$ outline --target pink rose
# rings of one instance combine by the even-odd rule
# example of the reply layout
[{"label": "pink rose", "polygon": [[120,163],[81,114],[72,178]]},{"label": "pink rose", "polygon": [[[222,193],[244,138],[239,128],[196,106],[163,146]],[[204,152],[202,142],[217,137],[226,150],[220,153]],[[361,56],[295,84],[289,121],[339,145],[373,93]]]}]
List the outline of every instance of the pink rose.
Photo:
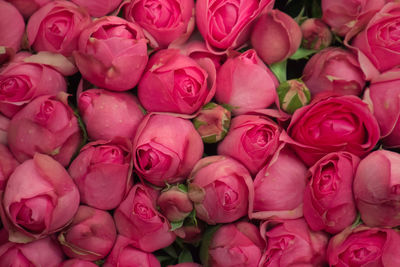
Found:
[{"label": "pink rose", "polygon": [[142,30],[137,24],[129,22],[121,18],[113,16],[108,16],[95,20],[80,34],[79,41],[78,50],[73,53],[77,66],[85,79],[99,87],[115,91],[124,91],[129,90],[136,86],[146,66],[148,60],[147,49],[147,41],[144,37]]},{"label": "pink rose", "polygon": [[320,19],[315,18],[311,18],[305,20],[301,25],[301,29],[303,38],[302,45],[304,48],[309,49],[320,50],[330,46],[332,39],[332,35],[328,26]]},{"label": "pink rose", "polygon": [[146,110],[151,111],[170,112],[184,114],[190,114],[194,113],[211,100],[215,93],[215,86],[216,74],[215,67],[211,60],[204,60],[198,63],[187,56],[180,54],[180,51],[176,49],[166,49],[158,52],[151,58],[144,74],[138,85],[138,98]]},{"label": "pink rose", "polygon": [[327,155],[321,159],[314,165],[310,169],[311,177],[304,194],[304,205],[303,212],[306,220],[311,229],[315,231],[324,230],[333,234],[340,232],[353,223],[357,216],[357,212],[353,196],[353,180],[360,159],[352,154],[345,152],[336,152]]},{"label": "pink rose", "polygon": [[11,153],[6,145],[2,144],[0,144],[0,191],[4,191],[8,178],[19,164],[19,163],[14,157]]},{"label": "pink rose", "polygon": [[91,142],[84,146],[78,155],[70,165],[68,170],[79,190],[81,198],[81,202],[95,208],[109,210],[116,208],[121,202],[128,192],[132,185],[131,174],[132,170],[130,164],[132,156],[131,151],[131,142],[127,139],[121,138],[110,141],[101,141]]},{"label": "pink rose", "polygon": [[86,126],[89,138],[93,140],[110,140],[116,137],[132,138],[135,134],[139,124],[144,116],[143,112],[137,99],[134,95],[126,92],[112,92],[101,89],[90,89],[80,94],[78,98],[78,106],[80,114]]},{"label": "pink rose", "polygon": [[276,89],[278,85],[278,81],[274,75],[256,54],[255,50],[251,49],[235,57],[228,59],[220,68],[217,77],[217,86],[215,96],[218,103],[224,104],[228,104],[233,107],[232,112],[235,114],[242,114],[250,110],[266,108],[275,102],[277,97],[276,93]]},{"label": "pink rose", "polygon": [[22,0],[5,0],[7,1],[14,5],[24,17],[26,19],[27,19],[37,10],[42,6],[54,0],[28,0],[30,1]]},{"label": "pink rose", "polygon": [[75,5],[73,2],[57,0],[48,3],[35,12],[30,18],[27,25],[27,36],[30,47],[31,46],[37,51],[47,51],[60,53],[66,56],[70,56],[72,52],[77,49],[79,35],[84,28],[90,23],[90,17],[86,10]]},{"label": "pink rose", "polygon": [[116,237],[116,228],[112,217],[108,212],[87,206],[79,206],[78,210],[69,226],[61,231],[58,235],[58,240],[60,243],[65,254],[70,257],[85,260],[95,261],[106,257],[113,247]]},{"label": "pink rose", "polygon": [[302,33],[300,27],[295,20],[285,13],[276,9],[274,9],[262,15],[256,23],[251,34],[251,43],[261,59],[268,64],[284,61],[297,51],[301,43],[302,37]]},{"label": "pink rose", "polygon": [[342,95],[360,95],[364,88],[365,82],[365,77],[361,69],[356,56],[349,51],[336,47],[329,47],[314,55],[307,63],[303,71],[303,80],[313,95],[315,95],[321,92],[331,92]]},{"label": "pink rose", "polygon": [[2,144],[7,145],[8,141],[6,140],[9,138],[7,138],[10,121],[8,118],[0,114],[0,144]]},{"label": "pink rose", "polygon": [[194,0],[132,0],[123,6],[124,16],[127,20],[138,23],[143,29],[146,36],[150,41],[151,46],[155,48],[167,48],[170,43],[183,43],[188,39],[194,29],[195,24],[194,13]]},{"label": "pink rose", "polygon": [[185,241],[184,242],[188,243],[192,243],[196,244],[196,242],[200,242],[202,240],[204,232],[205,227],[205,223],[201,222],[203,221],[198,220],[196,226],[196,224],[192,224],[184,225],[181,227],[174,230],[175,235],[180,238]]},{"label": "pink rose", "polygon": [[140,177],[155,185],[162,187],[167,183],[171,184],[184,181],[198,160],[202,157],[203,151],[203,143],[201,138],[190,121],[185,119],[165,114],[149,114],[143,120],[139,127],[133,143],[134,166],[137,173]]},{"label": "pink rose", "polygon": [[35,99],[27,105],[13,117],[10,123],[8,135],[8,142],[10,149],[16,158],[21,162],[33,157],[36,152],[43,153],[50,155],[64,166],[68,165],[72,157],[78,148],[81,142],[81,132],[79,128],[77,119],[68,105],[67,100],[67,94],[63,93],[56,96],[42,96]]},{"label": "pink rose", "polygon": [[82,260],[78,259],[72,259],[62,262],[62,264],[58,267],[97,267],[98,265],[89,261]]},{"label": "pink rose", "polygon": [[[8,180],[4,193],[1,213],[2,221],[5,227],[9,231],[10,241],[21,243],[29,242],[35,239],[41,238],[58,231],[68,224],[71,221],[77,210],[79,205],[79,193],[77,188],[69,175],[62,165],[47,155],[37,153],[32,159],[26,161],[17,167]],[[30,179],[26,179],[28,173]]]},{"label": "pink rose", "polygon": [[85,8],[91,16],[96,17],[102,17],[110,13],[115,10],[119,6],[122,1],[123,0],[70,0],[79,6]]},{"label": "pink rose", "polygon": [[220,156],[211,156],[200,159],[194,167],[189,177],[189,198],[193,201],[196,212],[196,216],[209,224],[226,223],[233,222],[242,217],[248,215],[252,208],[250,204],[254,195],[254,191],[253,182],[249,173],[243,165],[230,157]]},{"label": "pink rose", "polygon": [[290,143],[296,152],[305,163],[310,166],[325,155],[331,152],[346,151],[360,157],[364,156],[376,146],[380,136],[379,125],[365,103],[355,96],[340,96],[315,99],[313,103],[297,110],[294,114],[287,130],[289,136],[283,136],[282,139]]},{"label": "pink rose", "polygon": [[193,209],[193,205],[188,196],[187,189],[185,185],[174,185],[162,191],[160,195],[157,200],[157,204],[160,208],[160,212],[166,217],[167,217],[169,221],[183,221],[190,213]]},{"label": "pink rose", "polygon": [[237,1],[219,0],[215,1],[207,0],[198,0],[196,3],[196,24],[209,49],[214,51],[218,51],[237,48],[247,41],[249,37],[251,24],[261,13],[272,8],[274,4],[275,0],[241,0]]},{"label": "pink rose", "polygon": [[130,245],[143,251],[150,252],[166,247],[173,243],[176,237],[174,233],[170,229],[170,225],[167,218],[157,211],[155,203],[156,199],[152,197],[147,188],[140,184],[136,184],[131,190],[126,198],[114,212],[114,218],[118,232],[131,240]]}]

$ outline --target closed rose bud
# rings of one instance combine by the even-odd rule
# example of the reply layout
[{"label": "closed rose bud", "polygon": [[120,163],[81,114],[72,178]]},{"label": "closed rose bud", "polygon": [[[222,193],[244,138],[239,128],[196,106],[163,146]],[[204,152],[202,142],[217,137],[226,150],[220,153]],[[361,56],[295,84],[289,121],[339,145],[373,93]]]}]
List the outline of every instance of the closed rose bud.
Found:
[{"label": "closed rose bud", "polygon": [[71,259],[63,262],[59,267],[97,267],[98,265],[89,261],[77,259]]},{"label": "closed rose bud", "polygon": [[305,85],[303,81],[296,79],[292,79],[281,83],[277,89],[281,109],[288,113],[292,114],[297,109],[307,105],[310,101],[311,95],[310,97],[310,92],[306,85]]},{"label": "closed rose bud", "polygon": [[71,0],[80,7],[84,7],[92,17],[102,17],[110,13],[116,9],[120,4],[123,0]]},{"label": "closed rose bud", "polygon": [[17,8],[19,12],[23,15],[25,19],[27,19],[37,10],[42,6],[54,0],[32,0],[28,1],[24,0],[7,0],[5,1],[9,2]]},{"label": "closed rose bud", "polygon": [[332,35],[329,28],[321,19],[312,18],[306,20],[301,24],[301,28],[303,39],[302,46],[307,49],[320,50],[330,46],[332,39]]},{"label": "closed rose bud", "polygon": [[19,164],[11,153],[6,145],[2,144],[0,144],[0,191],[4,191],[6,184],[7,180],[14,170]]},{"label": "closed rose bud", "polygon": [[175,222],[184,220],[190,213],[193,209],[193,205],[189,198],[187,193],[187,189],[185,185],[175,185],[162,192],[161,193],[157,200],[157,204],[160,208],[160,212],[171,221]]},{"label": "closed rose bud", "polygon": [[302,33],[300,27],[295,20],[288,15],[276,9],[263,14],[255,24],[251,34],[251,43],[261,59],[268,64],[271,64],[284,61],[297,51],[301,43],[302,37]]},{"label": "closed rose bud", "polygon": [[175,235],[180,238],[185,242],[188,243],[195,243],[201,241],[203,237],[205,227],[205,223],[199,220],[196,225],[184,225],[181,227],[174,230]]}]

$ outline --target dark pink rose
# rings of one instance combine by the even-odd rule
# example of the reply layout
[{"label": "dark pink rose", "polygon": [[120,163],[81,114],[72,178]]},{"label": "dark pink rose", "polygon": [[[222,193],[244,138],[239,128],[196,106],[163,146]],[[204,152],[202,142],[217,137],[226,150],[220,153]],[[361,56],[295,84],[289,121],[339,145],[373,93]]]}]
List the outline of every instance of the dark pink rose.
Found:
[{"label": "dark pink rose", "polygon": [[2,144],[0,144],[0,191],[4,191],[8,178],[19,164],[19,163],[14,157],[11,153],[6,145]]},{"label": "dark pink rose", "polygon": [[79,193],[77,188],[69,175],[62,165],[47,155],[36,153],[32,159],[26,161],[17,167],[8,180],[4,193],[1,213],[2,221],[5,227],[9,231],[10,241],[21,243],[29,242],[35,239],[42,238],[58,231],[70,223],[78,208],[79,202]]},{"label": "dark pink rose", "polygon": [[295,20],[285,13],[276,9],[275,9],[263,14],[255,24],[251,34],[251,43],[261,59],[268,64],[284,61],[297,51],[301,43],[302,37],[302,33],[300,27]]},{"label": "dark pink rose", "polygon": [[8,142],[10,149],[18,161],[22,162],[33,157],[34,154],[38,152],[50,155],[64,166],[68,165],[72,157],[78,148],[81,142],[81,132],[79,128],[77,119],[73,113],[73,110],[68,106],[66,93],[61,93],[56,97],[47,95],[36,98],[16,114],[11,120],[8,133]]},{"label": "dark pink rose", "polygon": [[340,232],[353,223],[357,216],[357,212],[353,196],[353,181],[358,165],[360,159],[350,153],[344,152],[337,152],[326,155],[310,168],[311,177],[304,194],[304,205],[303,212],[306,220],[311,229],[315,231],[324,230],[333,234]]},{"label": "dark pink rose", "polygon": [[181,221],[185,219],[190,213],[193,209],[193,205],[190,199],[189,200],[187,189],[185,185],[174,185],[162,191],[160,195],[157,200],[157,204],[160,208],[160,212],[166,217],[167,217],[169,221]]},{"label": "dark pink rose", "polygon": [[28,19],[32,14],[42,6],[54,0],[28,0],[30,1],[22,0],[7,0],[5,1],[9,2],[15,6],[24,17],[24,18]]},{"label": "dark pink rose", "polygon": [[287,130],[289,136],[283,136],[282,139],[290,143],[296,152],[305,163],[310,166],[325,155],[331,152],[346,151],[360,157],[364,156],[375,147],[380,137],[380,133],[378,123],[365,103],[355,96],[341,96],[339,97],[329,97],[316,99],[310,104],[297,110],[294,114]]},{"label": "dark pink rose", "polygon": [[108,212],[90,207],[81,205],[75,215],[70,225],[58,233],[58,240],[61,245],[64,252],[68,257],[92,261],[98,260],[106,257],[113,247],[116,237],[116,228],[112,217]]},{"label": "dark pink rose", "polygon": [[184,181],[198,160],[202,157],[203,151],[203,143],[201,138],[190,121],[185,119],[165,114],[153,114],[146,115],[139,127],[133,143],[134,166],[137,173],[140,177],[155,185],[163,187],[167,183],[171,184]]},{"label": "dark pink rose", "polygon": [[6,140],[9,138],[7,138],[10,121],[8,118],[0,114],[0,144],[2,144],[7,145],[8,141]]},{"label": "dark pink rose", "polygon": [[380,228],[369,228],[362,225],[354,229],[350,227],[331,238],[327,251],[327,257],[329,261],[329,266],[335,267],[344,266],[342,267],[353,266],[400,266],[400,257],[398,252],[398,248],[400,244],[400,236],[397,230]]},{"label": "dark pink rose", "polygon": [[196,212],[196,216],[209,224],[226,223],[233,222],[242,217],[248,215],[251,208],[250,204],[254,194],[253,182],[249,173],[245,167],[237,161],[229,157],[223,156],[211,156],[200,159],[194,167],[189,177],[189,198],[193,201]]},{"label": "dark pink rose", "polygon": [[215,67],[210,59],[199,61],[200,65],[193,59],[180,53],[178,49],[166,49],[158,52],[151,58],[144,74],[138,85],[138,98],[146,110],[151,111],[170,112],[184,114],[193,114],[212,99],[215,93],[215,88],[216,74]]},{"label": "dark pink rose", "polygon": [[77,259],[71,259],[63,262],[62,263],[59,267],[97,267],[98,265],[89,261]]},{"label": "dark pink rose", "polygon": [[336,47],[329,47],[314,55],[307,63],[303,71],[303,80],[309,89],[311,94],[315,95],[321,92],[331,92],[342,95],[360,95],[364,88],[365,82],[365,77],[362,71],[355,55],[349,51]]},{"label": "dark pink rose", "polygon": [[130,239],[131,241],[130,245],[134,247],[147,252],[151,252],[168,246],[174,242],[176,236],[170,229],[169,220],[156,210],[156,198],[152,197],[152,196],[146,187],[140,184],[136,184],[130,191],[126,198],[114,212],[114,218],[118,233]]},{"label": "dark pink rose", "polygon": [[70,0],[79,6],[85,8],[91,16],[96,17],[102,17],[110,13],[116,9],[120,4],[123,0]]},{"label": "dark pink rose", "polygon": [[31,46],[37,51],[47,51],[60,53],[66,56],[70,56],[72,52],[78,48],[78,39],[81,32],[90,22],[90,17],[85,8],[80,8],[80,7],[71,2],[67,1],[56,0],[48,3],[35,12],[30,18],[27,25],[27,36],[30,47]]},{"label": "dark pink rose", "polygon": [[79,38],[78,50],[73,53],[77,66],[85,79],[101,88],[117,91],[124,91],[129,90],[136,86],[146,66],[148,60],[147,49],[147,42],[141,28],[136,24],[115,16],[109,16],[94,20],[87,28],[82,31]]},{"label": "dark pink rose", "polygon": [[124,16],[127,20],[138,23],[143,29],[147,38],[150,40],[150,45],[155,48],[166,48],[172,43],[184,43],[189,37],[194,29],[195,24],[194,13],[194,0],[132,0],[123,6]]},{"label": "dark pink rose", "polygon": [[302,36],[303,36],[302,46],[307,49],[319,50],[324,48],[329,47],[332,41],[332,35],[328,26],[320,19],[315,18],[311,18],[305,20],[301,25]]},{"label": "dark pink rose", "polygon": [[139,124],[144,116],[143,112],[137,99],[134,95],[126,92],[113,92],[101,89],[90,89],[80,94],[78,98],[78,107],[83,120],[86,126],[89,138],[93,140],[110,140],[116,137],[132,138],[135,134]]}]

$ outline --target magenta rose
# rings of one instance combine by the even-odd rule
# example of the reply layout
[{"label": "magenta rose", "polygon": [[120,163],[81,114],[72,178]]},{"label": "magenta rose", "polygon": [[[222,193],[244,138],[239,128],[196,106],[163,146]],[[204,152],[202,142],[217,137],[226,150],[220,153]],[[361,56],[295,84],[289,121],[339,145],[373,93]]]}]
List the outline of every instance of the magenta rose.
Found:
[{"label": "magenta rose", "polygon": [[91,16],[96,17],[102,17],[110,13],[115,10],[119,6],[122,1],[123,0],[70,0],[79,6],[85,8]]},{"label": "magenta rose", "polygon": [[67,1],[56,0],[48,3],[35,12],[30,18],[27,25],[27,36],[30,47],[31,46],[37,51],[49,51],[63,54],[65,56],[70,56],[72,52],[78,48],[78,39],[81,32],[90,22],[90,17],[85,8],[80,8],[80,7],[71,2]]},{"label": "magenta rose", "polygon": [[138,85],[138,97],[145,109],[149,111],[170,112],[184,114],[191,114],[197,111],[212,99],[215,93],[215,86],[216,76],[215,67],[211,60],[203,60],[198,63],[193,59],[180,53],[178,49],[166,49],[158,52],[151,58],[145,72]]},{"label": "magenta rose", "polygon": [[8,178],[19,164],[19,162],[17,161],[9,150],[7,146],[3,144],[0,144],[0,191],[4,191]]},{"label": "magenta rose", "polygon": [[252,23],[261,13],[272,8],[274,4],[275,0],[241,0],[237,1],[221,0],[214,1],[208,0],[200,0],[196,2],[196,24],[209,49],[215,51],[223,51],[229,49],[236,49],[248,40]]},{"label": "magenta rose", "polygon": [[177,222],[178,221],[183,221],[190,213],[193,209],[193,205],[191,201],[188,196],[187,187],[181,184],[182,185],[177,185],[171,186],[165,190],[161,192],[157,200],[157,204],[160,209],[160,212],[171,221]]},{"label": "magenta rose", "polygon": [[71,259],[63,262],[62,263],[59,267],[96,267],[99,266],[94,263],[89,261],[77,259]]},{"label": "magenta rose", "polygon": [[167,183],[171,184],[184,181],[198,160],[202,157],[203,151],[203,143],[201,138],[190,121],[185,119],[165,114],[153,114],[146,115],[139,127],[133,143],[134,166],[137,174],[142,178],[155,185],[162,187]]},{"label": "magenta rose", "polygon": [[147,41],[144,37],[142,30],[137,24],[129,22],[121,18],[114,16],[109,16],[96,19],[80,34],[79,41],[78,50],[73,53],[77,66],[85,79],[101,88],[117,91],[124,91],[129,90],[136,86],[146,66],[148,60],[147,49]]},{"label": "magenta rose", "polygon": [[9,2],[17,8],[19,12],[23,15],[25,19],[27,19],[37,10],[42,6],[54,0],[32,0],[28,1],[24,0],[7,0],[5,1]]},{"label": "magenta rose", "polygon": [[333,38],[329,28],[321,19],[315,18],[311,18],[305,20],[301,25],[302,36],[303,36],[302,46],[307,49],[320,50],[330,46]]},{"label": "magenta rose", "polygon": [[291,138],[285,135],[282,139],[290,143],[296,152],[305,163],[310,166],[325,155],[331,152],[346,151],[360,157],[364,156],[375,147],[380,137],[380,133],[378,123],[365,103],[355,96],[342,96],[338,97],[330,97],[315,99],[313,103],[299,109],[294,113],[287,131],[288,134]]},{"label": "magenta rose", "polygon": [[335,267],[344,266],[400,266],[400,257],[398,253],[398,248],[400,244],[400,235],[395,229],[373,228],[369,228],[362,225],[355,228],[350,227],[331,238],[327,251],[327,257],[329,261],[329,266]]},{"label": "magenta rose", "polygon": [[304,205],[303,210],[304,216],[311,229],[315,231],[324,230],[330,233],[335,234],[343,230],[352,224],[356,218],[357,212],[353,195],[353,181],[358,165],[360,159],[350,153],[344,152],[337,152],[326,155],[310,168],[311,177],[304,193]]},{"label": "magenta rose", "polygon": [[150,40],[150,45],[155,48],[167,48],[172,43],[183,43],[188,39],[194,29],[195,24],[194,13],[194,0],[132,0],[123,5],[123,13],[125,18],[129,21],[138,23],[143,29],[147,38]]},{"label": "magenta rose", "polygon": [[170,229],[169,220],[156,210],[156,198],[154,198],[146,187],[140,184],[136,184],[130,191],[127,197],[123,200],[118,208],[114,212],[114,219],[118,233],[126,237],[131,240],[130,245],[146,252],[151,252],[168,246],[175,241],[176,236]]},{"label": "magenta rose", "polygon": [[303,80],[313,95],[323,92],[331,92],[342,95],[360,95],[364,88],[365,82],[365,77],[361,69],[356,56],[349,51],[336,47],[329,47],[314,55],[307,63],[303,71]]},{"label": "magenta rose", "polygon": [[189,183],[189,198],[193,201],[196,212],[196,216],[209,224],[226,223],[233,222],[242,217],[247,216],[252,208],[251,205],[254,194],[253,182],[249,173],[245,167],[237,161],[229,157],[219,155],[206,157],[198,161],[188,179]]},{"label": "magenta rose", "polygon": [[[58,231],[70,223],[78,208],[79,204],[79,193],[77,188],[69,175],[62,165],[47,155],[36,153],[32,159],[26,161],[17,167],[8,180],[3,196],[3,200],[1,214],[2,221],[10,236],[10,241],[21,243],[29,242],[35,239],[42,238]],[[26,179],[28,173],[30,179]]]}]

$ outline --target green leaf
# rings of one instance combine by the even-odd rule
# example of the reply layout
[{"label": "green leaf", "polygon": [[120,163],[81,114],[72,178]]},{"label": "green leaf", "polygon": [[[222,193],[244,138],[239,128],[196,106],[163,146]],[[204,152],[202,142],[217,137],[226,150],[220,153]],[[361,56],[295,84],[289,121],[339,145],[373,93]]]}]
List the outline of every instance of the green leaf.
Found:
[{"label": "green leaf", "polygon": [[322,11],[321,6],[319,2],[320,1],[314,0],[313,1],[311,8],[312,8],[311,14],[312,12],[312,17],[315,18],[321,18],[322,16]]},{"label": "green leaf", "polygon": [[170,256],[175,259],[179,257],[178,256],[174,247],[172,246],[174,245],[171,245],[167,247],[162,249],[165,252]]},{"label": "green leaf", "polygon": [[98,260],[94,262],[96,265],[101,266],[104,264],[105,260]]},{"label": "green leaf", "polygon": [[173,231],[183,226],[183,224],[184,220],[180,220],[182,221],[172,222],[170,222],[171,226],[170,232],[171,231]]},{"label": "green leaf", "polygon": [[295,60],[304,59],[302,58],[307,58],[311,55],[316,53],[318,51],[316,50],[311,50],[303,48],[300,47],[290,58],[290,59]]},{"label": "green leaf", "polygon": [[187,185],[183,184],[178,184],[178,186],[177,186],[179,190],[185,193],[189,192],[188,191],[188,189]]},{"label": "green leaf", "polygon": [[193,258],[191,252],[186,248],[185,247],[179,255],[178,259],[178,263],[193,262]]},{"label": "green leaf", "polygon": [[211,226],[207,228],[203,235],[200,251],[199,255],[204,267],[208,267],[208,260],[209,256],[208,252],[209,246],[212,240],[214,234],[222,225],[223,224],[218,224],[220,225]]},{"label": "green leaf", "polygon": [[356,218],[351,227],[353,229],[357,227],[358,226],[363,223],[361,219],[361,217],[360,213],[358,213]]},{"label": "green leaf", "polygon": [[280,61],[282,62],[275,63],[271,65],[270,66],[271,71],[273,72],[279,81],[281,83],[285,82],[287,78],[287,62],[286,60],[284,61]]}]

